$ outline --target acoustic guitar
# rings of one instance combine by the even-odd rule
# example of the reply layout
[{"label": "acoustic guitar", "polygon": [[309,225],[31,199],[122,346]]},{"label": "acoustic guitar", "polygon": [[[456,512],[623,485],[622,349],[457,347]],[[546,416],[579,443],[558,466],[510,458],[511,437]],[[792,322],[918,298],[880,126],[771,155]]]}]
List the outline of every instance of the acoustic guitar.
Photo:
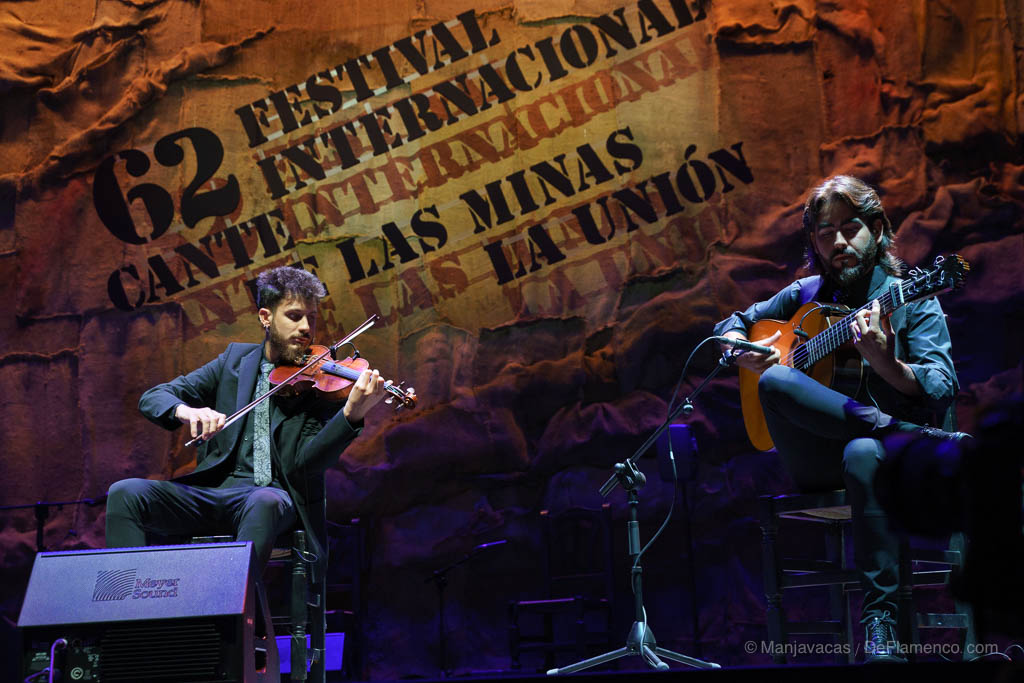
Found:
[{"label": "acoustic guitar", "polygon": [[[856,310],[818,302],[810,302],[801,306],[788,322],[766,319],[755,322],[748,332],[748,339],[756,340],[772,336],[778,330],[782,335],[773,345],[781,351],[781,364],[801,371],[820,383],[851,397],[857,397],[864,383],[864,366],[861,356],[852,346],[850,324],[860,310],[870,309],[871,301]],[[911,270],[905,280],[891,284],[886,292],[878,297],[882,316],[887,316],[908,303],[932,297],[962,286],[970,269],[968,262],[957,254],[949,258],[937,257],[932,268]],[[739,378],[742,413],[748,437],[757,449],[765,451],[773,447],[758,394],[759,373],[740,367]]]}]

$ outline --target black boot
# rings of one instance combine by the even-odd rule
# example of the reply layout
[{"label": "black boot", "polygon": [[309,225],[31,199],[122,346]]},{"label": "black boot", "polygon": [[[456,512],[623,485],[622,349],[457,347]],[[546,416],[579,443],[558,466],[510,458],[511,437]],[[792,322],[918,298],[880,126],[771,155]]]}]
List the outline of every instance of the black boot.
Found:
[{"label": "black boot", "polygon": [[933,427],[925,426],[921,426],[916,428],[915,432],[933,439],[965,443],[965,445],[974,441],[973,435],[963,432],[952,432]]},{"label": "black boot", "polygon": [[873,617],[866,626],[865,639],[865,663],[895,662],[902,663],[908,661],[902,656],[901,648],[896,636],[895,624],[886,611],[881,617]]}]

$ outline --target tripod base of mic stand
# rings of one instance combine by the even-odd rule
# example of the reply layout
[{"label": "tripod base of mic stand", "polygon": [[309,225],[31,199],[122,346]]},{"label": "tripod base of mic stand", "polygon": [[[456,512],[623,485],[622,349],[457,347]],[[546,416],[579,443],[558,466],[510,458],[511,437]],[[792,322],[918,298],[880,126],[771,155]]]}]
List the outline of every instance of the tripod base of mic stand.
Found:
[{"label": "tripod base of mic stand", "polygon": [[563,667],[548,670],[547,675],[568,674],[631,655],[639,655],[650,667],[660,671],[668,670],[669,666],[660,658],[672,660],[695,668],[708,669],[722,668],[718,664],[704,661],[674,652],[657,646],[655,639],[650,629],[641,622],[635,621],[632,626],[625,647]]}]

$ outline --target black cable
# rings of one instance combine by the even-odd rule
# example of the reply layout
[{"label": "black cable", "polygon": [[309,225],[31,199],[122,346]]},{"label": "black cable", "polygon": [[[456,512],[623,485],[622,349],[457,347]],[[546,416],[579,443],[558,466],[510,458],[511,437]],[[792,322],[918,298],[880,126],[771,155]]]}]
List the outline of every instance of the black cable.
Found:
[{"label": "black cable", "polygon": [[678,485],[678,478],[674,456],[672,452],[671,437],[669,435],[669,449],[673,475],[673,495],[669,510],[664,520],[661,525],[655,533],[643,547],[637,555],[634,561],[633,568],[637,567],[642,556],[655,541],[667,526],[672,516],[674,509],[675,497],[675,490]]},{"label": "black cable", "polygon": [[668,406],[667,414],[671,415],[674,407],[675,401],[684,378],[686,376],[689,365],[697,351],[705,344],[714,340],[714,336],[706,338],[697,345],[692,351],[684,364],[684,367],[677,382]]},{"label": "black cable", "polygon": [[40,679],[43,675],[47,676],[48,683],[55,683],[60,678],[60,671],[54,665],[57,650],[65,649],[68,645],[68,640],[62,637],[58,637],[51,645],[49,653],[49,662],[47,667],[40,671],[30,675],[24,679],[23,683],[28,683]]},{"label": "black cable", "polygon": [[1009,656],[1011,651],[1015,650],[1013,649],[1021,650],[1022,653],[1024,653],[1024,647],[1017,643],[1013,643],[1007,647],[1003,652]]},{"label": "black cable", "polygon": [[[678,485],[678,475],[672,446],[671,435],[668,439],[669,455],[673,477],[673,495],[669,510],[662,524],[640,551],[634,561],[633,568],[637,567],[642,556],[666,528],[671,519],[674,510],[675,496],[675,490]],[[685,363],[669,403],[667,414],[672,414],[678,392],[687,373],[690,364],[697,351],[705,344],[715,339],[711,336],[701,341],[691,352]]]}]

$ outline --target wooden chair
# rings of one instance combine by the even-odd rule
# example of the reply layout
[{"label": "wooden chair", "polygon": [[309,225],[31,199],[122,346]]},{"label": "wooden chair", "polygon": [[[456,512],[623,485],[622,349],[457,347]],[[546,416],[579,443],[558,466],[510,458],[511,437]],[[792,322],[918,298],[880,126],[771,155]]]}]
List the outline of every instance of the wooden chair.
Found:
[{"label": "wooden chair", "polygon": [[[324,660],[326,649],[326,626],[324,580],[324,562],[310,553],[307,547],[305,530],[295,530],[279,537],[271,554],[267,571],[272,572],[274,567],[284,566],[290,580],[288,592],[288,615],[274,615],[271,608],[272,633],[288,631],[290,635],[290,669],[289,680],[324,683],[326,679]],[[213,543],[234,541],[233,535],[193,536],[190,543]],[[267,600],[267,590],[262,577],[258,593]],[[283,539],[290,539],[290,545],[280,544]]]},{"label": "wooden chair", "polygon": [[605,503],[600,509],[572,508],[559,513],[541,510],[540,518],[543,540],[543,576],[546,589],[544,598],[513,601],[509,606],[509,628],[511,669],[522,669],[521,659],[524,654],[537,652],[543,656],[543,670],[554,668],[557,653],[569,651],[582,660],[596,647],[607,648],[611,643],[611,622],[614,611],[614,593],[611,522],[611,507]]},{"label": "wooden chair", "polygon": [[[851,517],[845,489],[823,493],[771,496],[761,497],[759,514],[762,531],[763,578],[767,604],[766,618],[769,641],[775,644],[773,659],[780,664],[787,660],[782,645],[793,635],[826,634],[845,645],[846,655],[838,654],[837,661],[853,661],[855,655],[849,593],[860,589],[860,576],[847,552],[847,540]],[[963,565],[963,535],[953,534],[948,550],[912,548],[907,540],[901,541],[899,567],[901,588],[898,597],[898,631],[902,642],[919,643],[921,628],[952,628],[964,630],[964,645],[974,642],[974,630],[969,606],[957,601],[955,614],[915,613],[913,609],[913,591],[916,587],[945,585],[953,569]],[[826,534],[824,556],[808,559],[783,558],[779,545],[780,519],[818,524]],[[786,591],[823,585],[828,588],[830,617],[824,620],[803,622],[787,621],[782,602]]]}]

